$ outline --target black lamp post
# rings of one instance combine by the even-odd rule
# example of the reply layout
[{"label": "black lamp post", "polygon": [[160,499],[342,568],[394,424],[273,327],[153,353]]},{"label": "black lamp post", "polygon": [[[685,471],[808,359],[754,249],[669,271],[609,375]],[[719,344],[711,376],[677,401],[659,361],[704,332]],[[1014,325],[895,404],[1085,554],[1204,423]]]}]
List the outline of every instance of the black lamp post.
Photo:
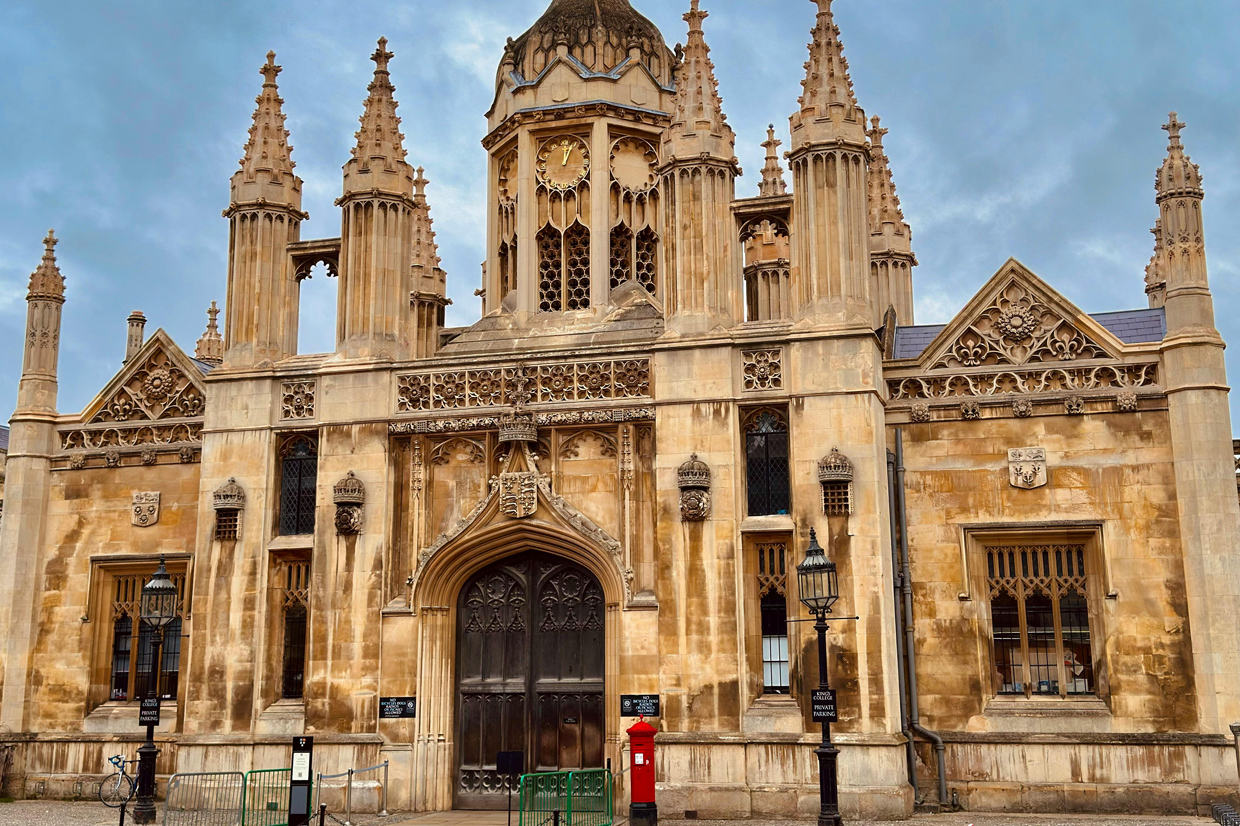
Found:
[{"label": "black lamp post", "polygon": [[[176,618],[178,597],[177,589],[167,572],[164,559],[161,555],[158,569],[142,590],[140,608],[140,618],[152,631],[152,650],[151,671],[147,687],[148,699],[159,700],[160,654],[165,627]],[[154,824],[157,816],[155,804],[156,782],[156,760],[158,752],[154,742],[154,724],[146,726],[146,743],[138,750],[139,762],[137,800],[134,811],[134,822],[140,824]]]},{"label": "black lamp post", "polygon": [[[815,628],[818,636],[820,690],[829,690],[826,634],[828,630],[827,618],[839,596],[838,572],[835,563],[827,559],[817,539],[815,529],[810,529],[810,540],[805,559],[797,568],[800,601],[816,616]],[[820,805],[819,826],[843,826],[839,809],[837,765],[839,751],[832,745],[829,721],[822,722],[822,744],[815,750],[819,760],[820,780]]]}]

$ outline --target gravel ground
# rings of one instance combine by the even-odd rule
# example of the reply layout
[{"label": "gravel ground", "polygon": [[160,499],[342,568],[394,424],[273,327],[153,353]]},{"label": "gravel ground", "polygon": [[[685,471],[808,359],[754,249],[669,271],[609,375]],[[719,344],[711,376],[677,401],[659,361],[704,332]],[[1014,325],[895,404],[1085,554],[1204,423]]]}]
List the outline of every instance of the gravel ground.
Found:
[{"label": "gravel ground", "polygon": [[[1208,819],[1182,818],[1136,818],[1109,816],[1013,816],[964,814],[922,816],[897,824],[873,822],[848,821],[848,826],[1105,826],[1187,826],[1192,823],[1201,826],[1214,822]],[[115,826],[118,822],[118,811],[105,809],[100,803],[72,803],[49,801],[20,801],[0,805],[0,826]],[[661,820],[662,826],[743,826],[744,821],[687,821]],[[760,826],[806,826],[814,821],[789,821],[783,822],[763,821]],[[416,826],[417,820],[396,816],[383,821],[389,824],[407,823]]]}]

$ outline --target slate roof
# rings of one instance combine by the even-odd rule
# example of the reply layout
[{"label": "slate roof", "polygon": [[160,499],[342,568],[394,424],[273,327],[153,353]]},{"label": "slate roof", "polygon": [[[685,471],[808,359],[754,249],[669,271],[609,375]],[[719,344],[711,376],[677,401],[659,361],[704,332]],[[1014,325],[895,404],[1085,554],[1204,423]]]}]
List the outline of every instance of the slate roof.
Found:
[{"label": "slate roof", "polygon": [[[1165,338],[1166,332],[1165,309],[1159,308],[1094,314],[1090,316],[1126,344],[1134,344],[1158,342]],[[894,359],[909,359],[919,357],[941,332],[945,329],[946,325],[924,325],[897,328],[894,346]]]},{"label": "slate roof", "polygon": [[9,448],[10,434],[10,428],[6,426],[0,426],[0,452],[7,452]]}]

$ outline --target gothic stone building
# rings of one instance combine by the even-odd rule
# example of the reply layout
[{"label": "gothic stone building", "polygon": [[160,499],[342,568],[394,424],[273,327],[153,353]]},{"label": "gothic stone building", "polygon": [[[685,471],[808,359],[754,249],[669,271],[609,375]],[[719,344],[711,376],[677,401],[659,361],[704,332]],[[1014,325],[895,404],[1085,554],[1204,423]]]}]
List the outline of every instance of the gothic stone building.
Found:
[{"label": "gothic stone building", "polygon": [[[844,811],[904,818],[920,799],[977,809],[1192,812],[1237,790],[1229,724],[1240,720],[1240,528],[1222,341],[1214,325],[1202,228],[1203,187],[1173,114],[1156,188],[1156,248],[1144,282],[1150,308],[1089,316],[1017,261],[1007,261],[948,325],[914,326],[912,233],[901,212],[879,127],[857,103],[829,0],[817,0],[802,96],[791,108],[787,182],[773,128],[758,195],[738,198],[734,134],[724,117],[697,1],[692,0],[685,46],[675,48],[625,0],[558,0],[502,53],[489,118],[484,316],[467,329],[444,329],[445,291],[423,177],[404,149],[383,40],[354,150],[344,167],[340,238],[302,240],[301,197],[271,54],[241,167],[232,178],[223,334],[212,320],[193,357],[135,313],[124,366],[81,413],[57,410],[57,351],[65,289],[50,236],[29,290],[29,315],[0,549],[1,727],[13,793],[70,796],[101,775],[108,756],[137,746],[136,701],[155,685],[165,704],[160,774],[287,765],[290,736],[313,733],[322,772],[391,761],[391,808],[423,811],[501,806],[495,752],[520,749],[535,771],[625,763],[621,694],[660,694],[658,769],[662,811],[759,818],[817,809],[816,765],[807,695],[818,679],[814,634],[799,603],[794,571],[815,528],[839,568],[843,593],[830,636],[829,675],[839,691]],[[297,354],[299,284],[320,263],[339,283],[335,353]],[[137,615],[136,595],[162,555],[182,592],[181,614],[156,665]],[[417,697],[417,719],[381,720],[380,697]]]}]

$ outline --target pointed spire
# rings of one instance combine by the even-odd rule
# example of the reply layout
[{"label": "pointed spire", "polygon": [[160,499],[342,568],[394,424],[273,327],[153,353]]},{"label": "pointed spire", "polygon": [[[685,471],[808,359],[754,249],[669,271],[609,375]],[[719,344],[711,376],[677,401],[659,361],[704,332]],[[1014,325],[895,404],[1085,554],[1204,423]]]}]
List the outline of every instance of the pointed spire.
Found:
[{"label": "pointed spire", "polygon": [[1155,241],[1153,254],[1145,270],[1145,291],[1149,299],[1150,308],[1164,307],[1166,287],[1166,276],[1163,264],[1164,245],[1162,220],[1158,219],[1150,231],[1154,237]]},{"label": "pointed spire", "polygon": [[433,291],[432,284],[424,280],[435,273],[441,262],[438,250],[430,209],[425,190],[429,182],[424,175],[424,169],[420,167],[416,170],[417,176],[413,182],[415,188],[413,218],[413,263],[415,274],[414,291],[423,292]]},{"label": "pointed spire", "polygon": [[783,143],[776,138],[774,125],[770,124],[768,128],[768,139],[762,145],[767,151],[765,164],[762,171],[762,180],[759,185],[761,197],[774,197],[787,195],[787,186],[784,176],[784,170],[779,161],[778,150]]},{"label": "pointed spire", "polygon": [[222,337],[219,332],[217,320],[220,312],[215,301],[212,302],[207,312],[209,318],[206,330],[197,343],[195,358],[200,361],[215,366],[220,366],[223,362],[224,349]]},{"label": "pointed spire", "polygon": [[286,117],[281,109],[284,102],[280,97],[276,80],[283,68],[275,64],[275,52],[268,52],[267,63],[258,70],[265,79],[260,95],[256,99],[257,108],[254,113],[253,122],[240,164],[243,177],[248,181],[255,181],[260,171],[267,172],[271,180],[279,180],[284,174],[291,174],[296,165],[291,159],[292,147],[288,141],[290,135],[285,127]]},{"label": "pointed spire", "polygon": [[65,282],[58,266],[55,254],[55,247],[59,242],[53,232],[50,228],[44,240],[45,249],[41,262],[30,278],[27,300],[49,300],[64,303]]},{"label": "pointed spire", "polygon": [[1176,112],[1170,112],[1169,123],[1161,128],[1169,133],[1170,141],[1168,155],[1159,171],[1156,183],[1159,203],[1166,198],[1190,196],[1200,198],[1204,197],[1200,170],[1185,153],[1180,134],[1187,124],[1179,121]]},{"label": "pointed spire", "polygon": [[395,88],[391,82],[388,64],[395,55],[387,49],[388,39],[380,37],[377,49],[371,58],[376,64],[374,79],[368,87],[369,95],[365,102],[365,110],[360,119],[361,128],[356,134],[357,144],[352,153],[354,158],[361,162],[362,168],[368,168],[372,161],[382,161],[387,168],[394,169],[395,165],[405,161],[406,153],[403,147],[404,136],[400,131],[401,120],[396,114],[398,104],[394,97]]},{"label": "pointed spire", "polygon": [[672,157],[687,158],[705,155],[732,162],[735,154],[735,135],[723,112],[714,65],[710,57],[710,49],[705,40],[702,23],[710,14],[700,9],[700,0],[691,0],[691,9],[683,17],[689,25],[688,42],[675,71],[676,90],[672,122],[666,134]]},{"label": "pointed spire", "polygon": [[[809,0],[817,5],[818,11],[809,51],[809,59],[805,64],[806,76],[802,83],[803,92],[799,100],[801,109],[791,117],[795,149],[808,143],[844,138],[859,143],[864,141],[865,115],[857,103],[838,27],[833,19],[832,0]],[[816,123],[818,127],[807,131],[802,128]]]},{"label": "pointed spire", "polygon": [[871,233],[882,233],[882,223],[892,223],[896,225],[898,235],[906,225],[887,156],[883,144],[883,137],[890,131],[880,126],[880,118],[876,116],[871,119],[871,128],[867,133],[871,146],[871,160],[869,166],[869,193],[871,224]]}]

